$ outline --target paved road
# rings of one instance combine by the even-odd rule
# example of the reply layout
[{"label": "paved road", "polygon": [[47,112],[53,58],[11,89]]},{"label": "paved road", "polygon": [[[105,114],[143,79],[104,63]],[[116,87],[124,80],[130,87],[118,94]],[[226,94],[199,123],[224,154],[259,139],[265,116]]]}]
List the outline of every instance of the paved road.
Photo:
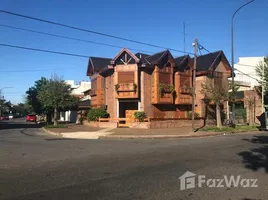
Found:
[{"label": "paved road", "polygon": [[[0,122],[0,199],[31,199],[35,200],[42,199],[88,199],[119,200],[138,199],[161,200],[165,199],[214,200],[268,200],[268,194],[268,133],[250,134],[192,139],[168,140],[87,140],[59,139],[42,133],[36,124],[27,124],[21,119],[12,120],[4,125]],[[225,175],[239,175],[243,178],[258,179],[258,188],[229,187],[213,188],[205,187],[182,190],[179,178],[186,170],[199,175],[204,175],[208,178],[221,178]]]}]

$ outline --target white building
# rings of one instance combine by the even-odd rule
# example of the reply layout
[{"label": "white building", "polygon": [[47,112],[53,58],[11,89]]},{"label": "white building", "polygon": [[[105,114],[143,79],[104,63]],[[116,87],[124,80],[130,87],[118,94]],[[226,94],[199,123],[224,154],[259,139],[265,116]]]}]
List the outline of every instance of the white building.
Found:
[{"label": "white building", "polygon": [[[76,84],[74,80],[66,80],[65,82],[70,85],[72,90],[71,93],[71,94],[80,98],[80,102],[81,101],[89,100],[91,96],[87,95],[85,97],[84,92],[87,91],[91,89],[91,82],[87,81],[81,81],[77,83]],[[68,110],[70,111],[60,112],[60,118],[59,120],[61,121],[76,122],[77,118],[77,113],[76,109],[75,111]]]},{"label": "white building", "polygon": [[65,82],[70,85],[72,90],[71,94],[75,96],[82,97],[84,97],[84,92],[90,89],[91,89],[91,82],[89,81],[81,81],[77,83],[76,84],[74,80],[66,80]]},{"label": "white building", "polygon": [[239,84],[240,86],[240,91],[253,89],[253,87],[259,85],[257,80],[259,80],[259,78],[257,75],[255,70],[256,66],[264,62],[264,57],[239,57],[239,62],[235,64],[234,63],[235,73],[235,82]]}]

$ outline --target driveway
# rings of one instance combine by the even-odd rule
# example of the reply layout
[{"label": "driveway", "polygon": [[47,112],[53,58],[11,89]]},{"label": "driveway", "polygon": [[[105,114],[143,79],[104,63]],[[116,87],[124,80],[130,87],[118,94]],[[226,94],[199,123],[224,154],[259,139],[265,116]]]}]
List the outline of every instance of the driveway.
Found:
[{"label": "driveway", "polygon": [[[1,121],[0,130],[0,199],[105,199],[109,200],[114,199],[118,200],[135,199],[172,199],[207,200],[212,199],[223,200],[251,200],[268,199],[267,183],[268,179],[268,133],[221,136],[216,137],[170,140],[83,140],[56,138],[42,132],[36,124],[26,124],[23,119],[14,119],[3,125]],[[197,175],[205,175],[206,179],[221,179],[224,175],[252,179],[258,179],[257,183],[258,187],[251,188],[235,187],[225,187],[216,188],[211,185],[207,187],[204,183],[199,189],[196,181],[192,189],[180,190],[181,186],[179,177],[187,171],[189,171]]]}]

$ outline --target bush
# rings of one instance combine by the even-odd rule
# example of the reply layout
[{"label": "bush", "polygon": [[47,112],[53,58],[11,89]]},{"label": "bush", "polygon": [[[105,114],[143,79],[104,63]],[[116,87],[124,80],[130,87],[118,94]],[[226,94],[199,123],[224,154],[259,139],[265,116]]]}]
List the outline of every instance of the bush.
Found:
[{"label": "bush", "polygon": [[[192,112],[187,111],[187,117],[188,119],[192,119]],[[194,119],[199,119],[200,117],[199,113],[196,113],[195,111],[194,115]]]},{"label": "bush", "polygon": [[146,113],[142,111],[137,111],[139,112],[135,112],[134,115],[135,119],[138,119],[140,121],[138,122],[143,122],[146,117],[147,117]]},{"label": "bush", "polygon": [[101,108],[93,108],[88,111],[88,115],[87,115],[89,123],[91,121],[95,121],[99,118],[108,118],[109,116],[109,115],[105,109]]}]

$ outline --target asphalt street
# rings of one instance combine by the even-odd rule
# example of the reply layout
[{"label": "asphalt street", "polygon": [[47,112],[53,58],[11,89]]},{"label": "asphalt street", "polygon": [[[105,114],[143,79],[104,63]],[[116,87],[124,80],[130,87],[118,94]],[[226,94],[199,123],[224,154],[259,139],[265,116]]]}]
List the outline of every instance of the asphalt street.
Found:
[{"label": "asphalt street", "polygon": [[[202,138],[162,140],[82,140],[58,138],[43,133],[38,124],[26,123],[24,119],[15,119],[7,122],[0,122],[0,199],[59,199],[126,200],[130,199],[169,200],[189,200],[268,200],[268,133],[264,132],[256,134],[251,133]],[[232,175],[246,180],[241,184],[228,186],[223,184],[212,185],[213,181],[206,184],[208,179],[216,179],[220,181],[224,176],[229,177]],[[187,171],[196,174],[194,183],[191,189],[180,190],[182,186],[180,177]],[[198,175],[203,175],[204,183],[200,184]],[[257,187],[251,187],[255,178]],[[190,186],[191,181],[186,180],[186,186]]]}]

